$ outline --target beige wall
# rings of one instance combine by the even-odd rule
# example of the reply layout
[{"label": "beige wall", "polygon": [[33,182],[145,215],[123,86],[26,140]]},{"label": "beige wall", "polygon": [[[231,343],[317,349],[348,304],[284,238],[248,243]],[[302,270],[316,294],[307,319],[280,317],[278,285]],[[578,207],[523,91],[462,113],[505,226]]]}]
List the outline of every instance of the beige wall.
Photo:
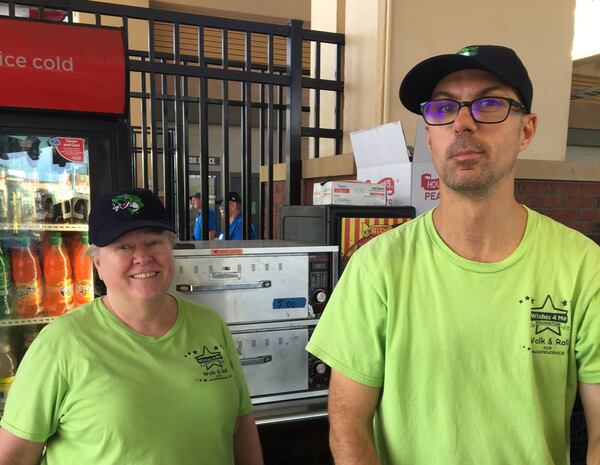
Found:
[{"label": "beige wall", "polygon": [[528,68],[534,87],[533,111],[539,115],[538,133],[532,145],[522,154],[522,158],[554,160],[564,160],[569,110],[569,99],[572,67],[570,55],[573,37],[575,0],[552,2],[545,0],[506,0],[502,1],[458,0],[451,2],[440,0],[418,2],[403,0],[346,0],[346,39],[345,98],[344,125],[345,137],[344,152],[351,151],[349,136],[350,131],[401,119],[408,144],[413,145],[417,117],[404,109],[398,100],[398,89],[402,78],[414,64],[432,55],[455,52],[464,46],[474,44],[501,44],[515,49]]},{"label": "beige wall", "polygon": [[[208,10],[213,10],[212,16],[220,16],[217,12],[222,11],[224,16],[228,16],[227,11],[237,17],[241,15],[259,16],[283,18],[287,20],[292,19],[299,19],[305,21],[310,21],[311,15],[311,0],[159,0],[157,1],[150,1],[150,6],[154,6],[165,9],[179,10],[192,8],[202,10],[206,10],[201,13],[206,14]],[[173,5],[173,8],[168,8],[169,3]]]}]

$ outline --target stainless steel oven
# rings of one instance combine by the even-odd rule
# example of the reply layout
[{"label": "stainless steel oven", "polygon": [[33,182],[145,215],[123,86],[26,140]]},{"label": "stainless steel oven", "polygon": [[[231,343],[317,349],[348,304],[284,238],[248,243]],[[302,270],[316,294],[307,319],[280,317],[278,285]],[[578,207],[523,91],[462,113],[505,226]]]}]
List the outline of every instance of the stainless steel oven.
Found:
[{"label": "stainless steel oven", "polygon": [[337,246],[318,246],[289,241],[197,241],[178,243],[175,250],[175,274],[170,291],[217,310],[229,326],[238,350],[254,404],[282,400],[308,398],[326,394],[329,371],[324,364],[307,353],[304,348],[330,296],[337,279]]}]

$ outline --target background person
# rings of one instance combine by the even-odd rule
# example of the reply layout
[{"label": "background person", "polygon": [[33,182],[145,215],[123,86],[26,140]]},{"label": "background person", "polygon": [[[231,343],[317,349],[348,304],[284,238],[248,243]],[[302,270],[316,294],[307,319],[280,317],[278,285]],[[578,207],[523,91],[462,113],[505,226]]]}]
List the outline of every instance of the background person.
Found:
[{"label": "background person", "polygon": [[0,464],[34,465],[38,463],[45,443],[47,447],[44,463],[49,465],[90,464],[99,465],[120,463],[131,465],[200,464],[262,465],[262,458],[257,431],[251,412],[252,406],[234,343],[226,325],[214,311],[166,293],[175,272],[172,251],[174,231],[161,202],[152,192],[142,189],[128,189],[116,194],[99,197],[92,206],[89,223],[90,255],[107,290],[105,295],[68,313],[45,327],[29,348],[18,370],[0,426]]},{"label": "background person", "polygon": [[[202,240],[202,198],[200,192],[197,192],[192,195],[191,200],[192,206],[197,212],[195,219],[193,236],[194,240]],[[220,233],[215,210],[213,208],[209,208],[208,219],[208,240],[213,240],[218,237]]]},{"label": "background person", "polygon": [[587,464],[600,464],[600,248],[585,236],[515,202],[514,192],[516,156],[528,146],[535,134],[537,118],[531,111],[533,89],[527,71],[513,50],[498,46],[470,46],[454,54],[432,57],[415,66],[404,78],[400,91],[401,102],[412,112],[423,114],[433,161],[440,176],[440,206],[369,242],[352,256],[309,343],[308,350],[333,368],[329,392],[330,442],[336,465],[364,464],[457,465],[472,464],[501,465],[511,464],[568,465],[569,419],[578,388],[586,415],[589,439]]},{"label": "background person", "polygon": [[[229,240],[243,240],[243,225],[241,201],[242,201],[240,196],[236,191],[231,191],[227,193],[225,200],[228,202],[229,214]],[[255,229],[251,223],[250,228],[250,235],[249,239],[253,240],[256,239]],[[219,239],[223,239],[224,235],[222,233]]]}]

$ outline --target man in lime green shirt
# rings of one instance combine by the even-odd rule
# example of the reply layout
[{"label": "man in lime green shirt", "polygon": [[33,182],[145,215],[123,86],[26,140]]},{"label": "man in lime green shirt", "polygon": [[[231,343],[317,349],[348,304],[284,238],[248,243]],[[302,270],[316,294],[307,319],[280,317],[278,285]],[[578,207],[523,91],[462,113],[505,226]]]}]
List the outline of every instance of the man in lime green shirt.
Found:
[{"label": "man in lime green shirt", "polygon": [[600,464],[600,248],[584,236],[516,203],[514,192],[516,156],[528,146],[535,134],[537,118],[531,111],[533,90],[527,71],[513,50],[497,46],[470,46],[455,54],[433,57],[415,66],[406,76],[400,89],[400,99],[408,109],[425,117],[429,147],[440,178],[440,206],[370,242],[353,255],[306,349],[333,367],[329,392],[330,442],[336,465],[366,464],[401,465],[567,465],[569,461],[569,417],[578,388],[586,414],[589,438],[588,464]]}]

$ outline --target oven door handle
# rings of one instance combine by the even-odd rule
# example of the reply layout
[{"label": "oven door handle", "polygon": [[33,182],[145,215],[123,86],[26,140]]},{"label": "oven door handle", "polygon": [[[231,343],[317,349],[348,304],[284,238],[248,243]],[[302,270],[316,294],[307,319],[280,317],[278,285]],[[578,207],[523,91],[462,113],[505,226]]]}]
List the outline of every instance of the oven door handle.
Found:
[{"label": "oven door handle", "polygon": [[269,279],[251,283],[226,283],[210,285],[177,284],[175,289],[179,292],[186,293],[194,293],[210,291],[238,290],[253,289],[270,288],[272,283]]},{"label": "oven door handle", "polygon": [[263,355],[263,356],[240,358],[240,362],[242,366],[257,365],[259,365],[267,363],[272,361],[272,355]]}]

